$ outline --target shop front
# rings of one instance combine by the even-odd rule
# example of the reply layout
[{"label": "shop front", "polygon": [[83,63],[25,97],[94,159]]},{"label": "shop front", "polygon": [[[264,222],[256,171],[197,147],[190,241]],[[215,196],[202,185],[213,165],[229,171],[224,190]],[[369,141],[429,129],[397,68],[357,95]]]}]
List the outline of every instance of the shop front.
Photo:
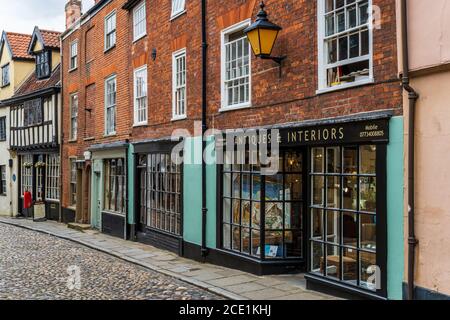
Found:
[{"label": "shop front", "polygon": [[[387,153],[389,141],[389,116],[381,114],[364,118],[346,118],[304,123],[257,130],[256,144],[277,142],[278,150],[268,147],[271,164],[260,161],[261,151],[256,158],[251,137],[233,139],[235,155],[230,157],[230,150],[226,150],[223,165],[219,165],[217,233],[217,249],[218,263],[259,274],[305,272],[309,286],[342,289],[367,296],[387,297]],[[272,165],[277,162],[275,172],[268,173],[267,167]]]},{"label": "shop front", "polygon": [[135,208],[134,206],[136,224],[135,229],[135,236],[137,241],[169,250],[178,254],[182,255],[183,233],[183,200],[182,196],[183,186],[183,173],[182,164],[171,156],[172,150],[175,145],[171,140],[166,141],[158,141],[142,143],[138,143],[134,145],[135,171],[136,182],[135,189]]},{"label": "shop front", "polygon": [[92,154],[91,166],[89,171],[90,175],[91,187],[90,200],[91,204],[90,213],[91,225],[95,228],[106,234],[124,239],[128,238],[127,237],[128,190],[127,186],[128,168],[128,156],[127,158],[128,143],[123,142],[91,146],[89,150]]},{"label": "shop front", "polygon": [[[37,153],[19,153],[19,172],[18,176],[19,182],[19,214],[29,218],[33,218],[38,220],[45,219],[59,221],[60,195],[60,158],[59,153],[56,149],[55,152],[47,151],[37,151]],[[25,198],[30,198],[26,202]]]}]

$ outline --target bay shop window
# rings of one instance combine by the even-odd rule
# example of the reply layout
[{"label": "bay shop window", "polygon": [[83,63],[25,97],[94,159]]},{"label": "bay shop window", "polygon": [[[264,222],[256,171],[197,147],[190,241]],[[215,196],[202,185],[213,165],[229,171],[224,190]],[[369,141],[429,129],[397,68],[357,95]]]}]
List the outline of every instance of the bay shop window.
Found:
[{"label": "bay shop window", "polygon": [[244,164],[228,163],[223,166],[222,179],[222,245],[223,249],[260,259],[300,259],[304,257],[303,228],[304,221],[303,217],[305,200],[304,193],[305,188],[303,179],[304,165],[303,153],[295,151],[283,152],[280,157],[280,170],[278,174],[271,176],[265,176],[261,174],[261,164],[252,165],[249,160],[250,156],[247,149]]},{"label": "bay shop window", "polygon": [[[294,268],[306,271],[305,277],[311,281],[331,283],[371,295],[386,296],[387,226],[387,204],[386,195],[388,126],[386,120],[368,122],[352,122],[340,125],[280,129],[278,136],[279,153],[269,166],[259,164],[260,150],[252,150],[246,140],[246,151],[240,140],[236,140],[233,151],[227,143],[224,155],[224,164],[219,166],[220,182],[220,209],[218,217],[219,245],[222,253],[239,259],[243,262],[258,262],[257,270],[268,270],[272,268]],[[267,168],[273,168],[273,161],[278,162],[277,172],[268,174]]]},{"label": "bay shop window", "polygon": [[372,0],[318,0],[319,38],[319,90],[330,88],[351,86],[372,81],[373,76],[372,71],[372,23],[371,19],[372,5]]},{"label": "bay shop window", "polygon": [[178,237],[182,235],[182,177],[181,166],[172,161],[170,153],[162,153],[158,152],[144,155],[140,155],[138,167],[140,179],[140,194],[139,203],[141,228],[146,228],[163,232],[170,235]]}]

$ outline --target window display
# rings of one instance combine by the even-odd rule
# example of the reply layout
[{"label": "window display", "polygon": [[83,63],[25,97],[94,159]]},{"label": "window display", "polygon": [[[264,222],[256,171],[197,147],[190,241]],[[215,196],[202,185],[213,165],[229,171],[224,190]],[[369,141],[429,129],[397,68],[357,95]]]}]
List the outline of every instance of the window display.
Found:
[{"label": "window display", "polygon": [[[311,180],[311,239],[311,271],[326,277],[341,281],[370,290],[375,290],[373,285],[367,281],[373,273],[371,269],[377,262],[376,256],[377,250],[377,210],[376,145],[365,145],[361,146],[352,146],[325,148],[312,148],[311,153],[312,161]],[[322,200],[326,198],[326,203]]]},{"label": "window display", "polygon": [[[299,152],[283,152],[280,161],[281,165],[279,174],[268,176],[263,176],[259,165],[251,165],[249,151],[246,152],[244,164],[224,164],[223,179],[222,245],[224,249],[263,259],[278,259],[303,258],[303,200],[304,182],[302,177],[303,169],[303,154]],[[261,238],[262,233],[266,242],[262,243]],[[265,223],[260,224],[263,218]],[[239,159],[244,157],[235,157]]]}]

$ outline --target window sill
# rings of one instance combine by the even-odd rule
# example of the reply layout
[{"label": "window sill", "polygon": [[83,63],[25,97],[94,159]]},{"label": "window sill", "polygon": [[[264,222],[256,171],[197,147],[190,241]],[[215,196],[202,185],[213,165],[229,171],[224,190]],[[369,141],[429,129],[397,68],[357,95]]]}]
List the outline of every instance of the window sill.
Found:
[{"label": "window sill", "polygon": [[146,122],[141,123],[133,124],[133,128],[136,128],[148,126],[148,123]]},{"label": "window sill", "polygon": [[68,72],[71,73],[77,70],[78,68],[79,67],[75,67],[70,69],[69,68]]},{"label": "window sill", "polygon": [[114,44],[114,45],[108,48],[105,48],[104,50],[104,54],[106,54],[113,50],[116,46],[116,44]]},{"label": "window sill", "polygon": [[87,137],[89,138],[85,138],[82,140],[87,141],[91,141],[95,140],[95,137]]},{"label": "window sill", "polygon": [[171,16],[169,21],[173,21],[180,17],[181,16],[187,13],[187,10],[182,10],[184,11],[181,11],[172,15]]},{"label": "window sill", "polygon": [[103,135],[103,138],[115,137],[117,134],[115,131],[114,133],[106,134]]},{"label": "window sill", "polygon": [[174,117],[170,120],[173,122],[185,120],[187,119],[187,118],[186,114],[185,116],[180,116]]},{"label": "window sill", "polygon": [[77,143],[78,141],[78,139],[72,139],[68,140],[68,143]]},{"label": "window sill", "polygon": [[0,88],[4,88],[10,86],[10,83],[6,83],[8,84],[1,85]]},{"label": "window sill", "polygon": [[133,44],[137,43],[140,40],[146,37],[147,35],[147,33],[145,33],[137,37],[133,40]]},{"label": "window sill", "polygon": [[317,96],[318,95],[336,91],[343,90],[350,88],[366,85],[375,83],[373,78],[369,78],[367,79],[366,79],[350,83],[348,83],[332,87],[320,89],[316,91]]},{"label": "window sill", "polygon": [[246,103],[244,104],[235,105],[223,107],[222,106],[219,110],[219,112],[225,112],[237,110],[250,108],[252,106],[251,103]]}]

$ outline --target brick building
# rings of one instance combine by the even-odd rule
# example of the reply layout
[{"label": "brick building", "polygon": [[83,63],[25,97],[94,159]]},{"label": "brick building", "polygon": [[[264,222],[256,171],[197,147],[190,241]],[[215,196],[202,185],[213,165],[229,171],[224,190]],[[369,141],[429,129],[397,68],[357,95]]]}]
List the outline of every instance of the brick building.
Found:
[{"label": "brick building", "polygon": [[[397,72],[395,0],[264,1],[270,20],[283,28],[276,42],[273,56],[287,56],[280,68],[273,62],[255,58],[244,32],[260,10],[256,0],[206,1],[206,39],[202,39],[202,2],[184,1],[100,1],[83,16],[67,21],[75,21],[63,35],[63,98],[64,102],[63,205],[66,217],[91,224],[105,232],[173,250],[184,256],[262,274],[306,271],[310,286],[340,289],[356,294],[378,298],[400,298],[403,269],[402,222],[403,206],[403,142],[402,97]],[[206,124],[209,129],[226,130],[240,129],[253,130],[257,141],[276,140],[280,147],[280,167],[277,175],[265,175],[259,162],[222,162],[218,152],[223,137],[212,132],[204,137],[210,158],[202,164],[202,89],[206,89]],[[244,154],[249,154],[253,140],[236,138],[231,148],[244,147]],[[202,88],[202,48],[206,48],[207,87]],[[106,117],[114,109],[116,122],[112,132]],[[185,161],[179,164],[171,154],[175,146]],[[175,129],[184,130],[181,141],[171,137]],[[112,33],[115,37],[115,48],[108,49]],[[79,5],[79,1],[70,1],[67,8]],[[69,15],[80,10],[67,10]]]}]

